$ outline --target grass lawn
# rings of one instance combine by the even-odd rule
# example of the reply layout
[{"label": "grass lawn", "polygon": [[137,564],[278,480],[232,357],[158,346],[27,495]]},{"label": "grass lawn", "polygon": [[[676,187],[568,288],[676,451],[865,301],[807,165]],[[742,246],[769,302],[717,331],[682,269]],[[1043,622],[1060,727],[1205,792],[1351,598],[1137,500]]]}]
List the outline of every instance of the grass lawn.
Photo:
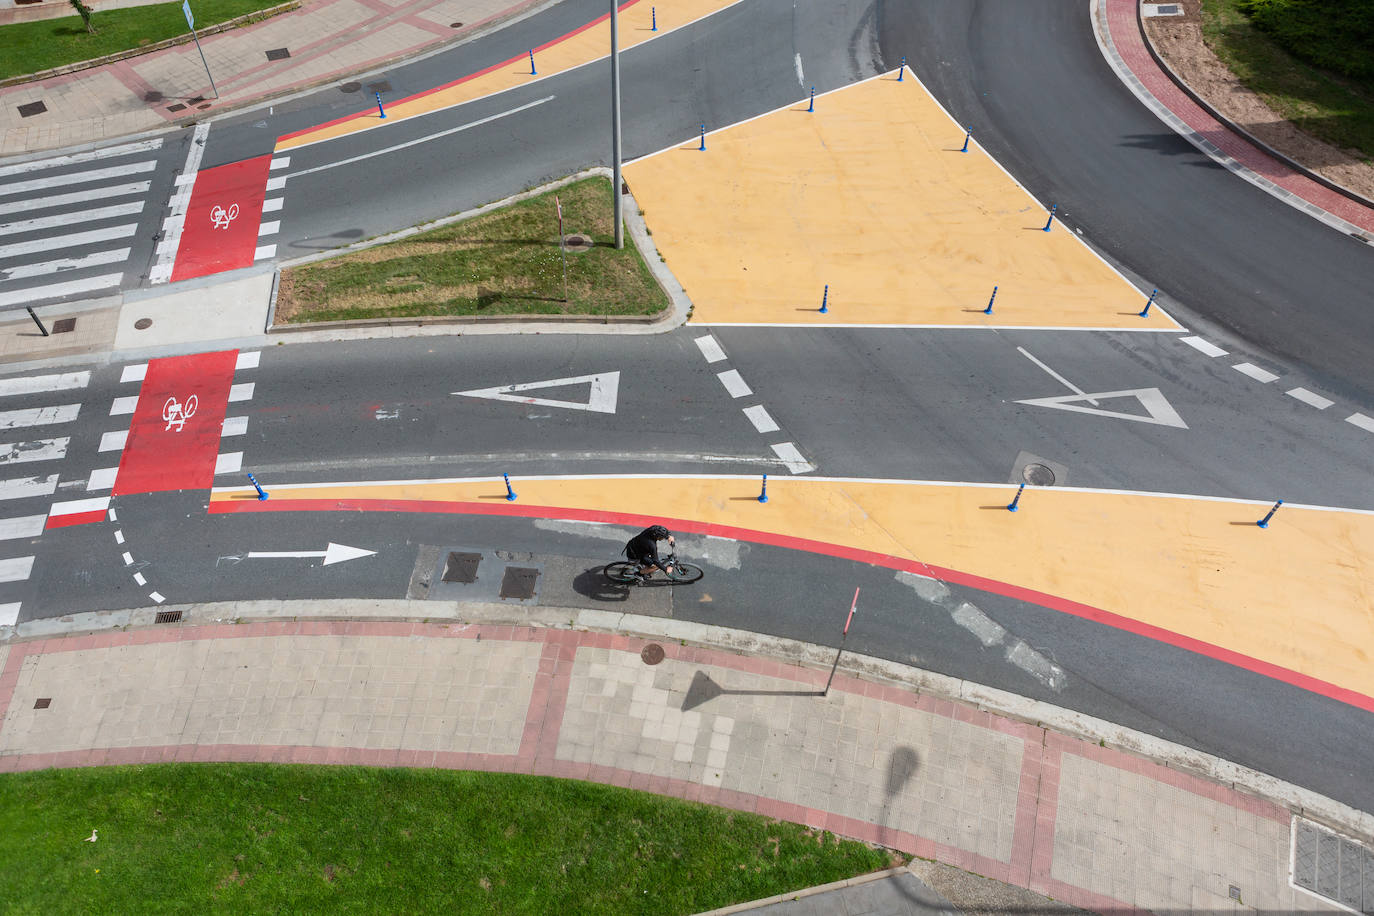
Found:
[{"label": "grass lawn", "polygon": [[[609,180],[593,177],[484,215],[382,245],[282,272],[275,320],[280,323],[437,315],[589,314],[619,316],[655,314],[668,306],[668,298],[653,278],[627,234],[623,250],[613,248],[612,198]],[[567,253],[568,302],[563,302],[562,270],[554,195],[562,202],[565,233],[589,235],[595,243],[588,251]]]},{"label": "grass lawn", "polygon": [[[95,34],[88,33],[80,17],[74,13],[71,17],[16,23],[0,27],[0,79],[28,74],[137,48],[180,35],[190,35],[179,1],[132,8],[94,11],[92,18]],[[285,0],[193,0],[191,4],[197,30],[279,4]]]},{"label": "grass lawn", "polygon": [[1202,27],[1205,42],[1246,86],[1257,93],[1275,110],[1310,135],[1343,148],[1358,151],[1366,161],[1374,160],[1374,80],[1360,80],[1338,76],[1300,61],[1254,25],[1240,9],[1238,0],[1202,0]]},{"label": "grass lawn", "polygon": [[[782,822],[628,790],[569,780],[457,771],[253,764],[167,764],[145,766],[48,770],[0,776],[0,900],[6,913],[245,913],[286,912],[687,914],[849,877],[907,861],[886,851]],[[82,842],[95,828],[98,842]]]}]

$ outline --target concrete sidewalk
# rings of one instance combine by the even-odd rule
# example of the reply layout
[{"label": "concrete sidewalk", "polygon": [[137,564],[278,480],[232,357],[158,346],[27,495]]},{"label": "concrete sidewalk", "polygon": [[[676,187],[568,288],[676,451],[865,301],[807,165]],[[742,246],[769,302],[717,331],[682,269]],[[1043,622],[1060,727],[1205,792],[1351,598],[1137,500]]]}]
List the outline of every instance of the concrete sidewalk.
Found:
[{"label": "concrete sidewalk", "polygon": [[[684,622],[568,608],[533,609],[429,602],[289,602],[186,606],[178,624],[142,626],[151,610],[21,624],[21,638],[0,646],[0,771],[166,761],[243,760],[479,769],[599,781],[754,812],[889,846],[1099,911],[1338,911],[1336,903],[1292,885],[1325,881],[1333,855],[1358,856],[1363,849],[1299,815],[1313,811],[1348,834],[1374,834],[1374,818],[1188,750],[972,684],[872,659],[848,656],[825,696],[832,650]],[[1349,880],[1327,890],[1350,900]]]}]

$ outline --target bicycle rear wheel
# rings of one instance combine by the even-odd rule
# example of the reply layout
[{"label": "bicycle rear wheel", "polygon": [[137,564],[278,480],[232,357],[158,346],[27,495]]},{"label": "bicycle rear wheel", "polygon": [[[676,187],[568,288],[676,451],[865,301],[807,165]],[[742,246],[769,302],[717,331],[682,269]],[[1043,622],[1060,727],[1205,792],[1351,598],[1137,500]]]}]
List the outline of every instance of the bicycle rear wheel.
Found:
[{"label": "bicycle rear wheel", "polygon": [[603,569],[603,573],[608,580],[617,584],[636,584],[639,580],[637,574],[638,564],[634,562],[619,561],[606,565]]},{"label": "bicycle rear wheel", "polygon": [[700,567],[689,563],[675,562],[672,565],[673,572],[668,579],[675,584],[688,584],[700,580],[704,575],[704,570]]}]

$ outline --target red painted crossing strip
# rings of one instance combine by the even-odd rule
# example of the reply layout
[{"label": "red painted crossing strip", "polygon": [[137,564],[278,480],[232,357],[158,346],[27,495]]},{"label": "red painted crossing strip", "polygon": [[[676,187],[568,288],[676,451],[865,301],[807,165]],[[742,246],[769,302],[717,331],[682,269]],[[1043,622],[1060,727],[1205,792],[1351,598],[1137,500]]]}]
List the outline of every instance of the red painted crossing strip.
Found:
[{"label": "red painted crossing strip", "polygon": [[197,174],[171,277],[173,282],[248,266],[254,264],[271,156],[267,155],[201,171]]},{"label": "red painted crossing strip", "polygon": [[213,482],[223,424],[237,361],[237,350],[215,352],[151,360],[143,381],[128,438],[124,447],[112,495],[209,488]]}]

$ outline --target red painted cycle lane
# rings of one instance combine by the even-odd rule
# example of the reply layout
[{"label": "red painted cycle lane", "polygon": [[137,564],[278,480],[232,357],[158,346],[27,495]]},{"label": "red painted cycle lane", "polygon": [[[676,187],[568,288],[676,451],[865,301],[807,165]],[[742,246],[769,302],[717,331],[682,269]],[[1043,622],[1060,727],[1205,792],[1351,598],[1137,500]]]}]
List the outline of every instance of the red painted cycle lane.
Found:
[{"label": "red painted cycle lane", "polygon": [[271,155],[259,157],[200,171],[196,177],[171,277],[173,282],[253,265],[255,258]]},{"label": "red painted cycle lane", "polygon": [[150,360],[148,365],[111,495],[210,488],[213,482],[222,429],[236,366],[237,350],[224,351]]}]

